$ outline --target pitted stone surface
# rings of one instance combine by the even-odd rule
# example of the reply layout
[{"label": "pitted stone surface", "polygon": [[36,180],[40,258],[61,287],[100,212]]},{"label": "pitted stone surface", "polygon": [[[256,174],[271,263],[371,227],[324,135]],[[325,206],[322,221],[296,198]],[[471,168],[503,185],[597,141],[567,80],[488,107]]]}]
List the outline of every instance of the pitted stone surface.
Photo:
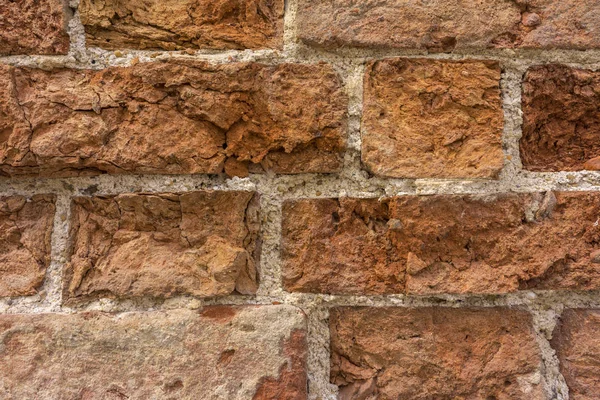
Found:
[{"label": "pitted stone surface", "polygon": [[455,49],[516,48],[552,49],[556,48],[577,49],[600,48],[600,4],[595,0],[486,0],[474,2],[452,0],[411,1],[407,0],[373,1],[339,0],[301,0],[299,8],[299,34],[302,41],[331,48],[347,46],[378,48],[394,48],[425,49],[429,51],[451,51]]},{"label": "pitted stone surface", "polygon": [[206,307],[199,311],[181,310],[127,313],[116,315],[97,312],[73,314],[0,315],[0,373],[2,397],[8,399],[84,399],[88,400],[113,399],[195,399],[206,398],[272,400],[278,399],[299,400],[306,398],[305,345],[305,319],[301,309],[283,306],[240,307],[222,306]]},{"label": "pitted stone surface", "polygon": [[253,172],[266,170],[279,173],[334,172],[340,168],[346,137],[346,97],[342,92],[340,79],[329,65],[282,64],[273,66],[254,63],[238,63],[215,65],[204,62],[173,62],[140,63],[132,67],[112,67],[100,71],[63,69],[47,71],[36,69],[0,66],[0,169],[0,173],[11,176],[20,175],[66,176],[106,173],[186,174],[223,172],[226,160],[232,159],[239,165],[234,173],[243,175],[250,168]]},{"label": "pitted stone surface", "polygon": [[527,73],[523,84],[522,105],[524,117],[523,126],[523,135],[520,142],[521,158],[525,169],[535,171],[561,171],[600,170],[600,72],[567,67],[562,65],[545,65],[531,67]]},{"label": "pitted stone surface", "polygon": [[502,146],[503,113],[500,97],[500,68],[496,62],[474,61],[445,61],[426,59],[389,59],[373,62],[367,66],[364,84],[364,106],[362,126],[362,161],[369,170],[379,176],[405,178],[495,178],[505,164]]},{"label": "pitted stone surface", "polygon": [[[67,54],[69,48],[69,37],[66,30],[69,13],[66,0],[0,0],[0,55],[40,54],[45,55]],[[6,83],[2,82],[3,87]]]},{"label": "pitted stone surface", "polygon": [[596,398],[600,392],[600,378],[597,373],[600,368],[600,338],[598,334],[600,330],[600,311],[596,310],[574,309],[568,309],[563,312],[553,334],[551,345],[556,350],[560,365],[560,370],[566,381],[569,388],[569,400],[591,400]]},{"label": "pitted stone surface", "polygon": [[600,227],[598,223],[600,212],[600,194],[596,192],[549,192],[534,194],[514,194],[406,196],[379,199],[307,199],[286,201],[283,206],[282,249],[284,284],[288,291],[343,294],[372,294],[403,293],[425,295],[448,293],[506,293],[524,289],[571,290],[600,290]]},{"label": "pitted stone surface", "polygon": [[103,197],[82,197],[73,199],[69,254],[70,259],[65,272],[65,298],[94,297],[136,297],[140,296],[165,297],[181,294],[209,297],[234,293],[250,294],[255,292],[258,285],[256,267],[260,249],[258,235],[259,227],[257,198],[253,192],[234,192],[205,191],[180,194],[127,194]]},{"label": "pitted stone surface", "polygon": [[85,28],[88,46],[97,46],[109,49],[154,49],[175,50],[188,48],[237,49],[282,48],[283,42],[283,22],[284,0],[81,0],[79,7],[82,22]]},{"label": "pitted stone surface", "polygon": [[524,311],[498,308],[461,309],[443,308],[363,308],[341,307],[332,310],[330,314],[331,346],[331,381],[340,387],[339,400],[376,398],[381,399],[499,399],[546,400],[541,380],[542,368],[541,352],[536,343],[530,315]]},{"label": "pitted stone surface", "polygon": [[0,197],[0,297],[34,295],[43,283],[46,271],[50,263],[51,249],[51,238],[55,209],[55,195],[36,195],[31,198],[19,196]]}]

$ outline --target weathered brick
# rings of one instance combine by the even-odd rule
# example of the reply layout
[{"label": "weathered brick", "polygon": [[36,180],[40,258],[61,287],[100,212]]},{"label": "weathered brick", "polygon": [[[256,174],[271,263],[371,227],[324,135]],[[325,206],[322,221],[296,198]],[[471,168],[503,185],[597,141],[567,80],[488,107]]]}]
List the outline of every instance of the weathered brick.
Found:
[{"label": "weathered brick", "polygon": [[524,311],[500,308],[478,309],[426,308],[362,308],[340,307],[330,311],[331,349],[331,382],[340,387],[339,399],[501,399],[546,400],[543,388],[541,355],[534,336],[530,315]]},{"label": "weathered brick", "polygon": [[253,192],[237,192],[201,191],[182,194],[124,194],[116,196],[82,197],[73,199],[70,239],[69,260],[65,274],[65,294],[66,298],[91,297],[133,297],[138,296],[167,297],[184,294],[207,297],[237,293],[249,294],[255,292],[257,287],[256,264],[259,253],[258,231],[259,227],[257,198]]},{"label": "weathered brick", "polygon": [[503,293],[527,289],[560,289],[591,290],[600,289],[600,224],[600,192],[549,192],[545,194],[514,194],[406,196],[383,199],[307,199],[286,201],[283,206],[282,247],[285,287],[291,291],[348,294],[379,294],[394,293],[425,294],[448,293]]},{"label": "weathered brick", "polygon": [[598,373],[600,366],[600,337],[598,333],[600,329],[600,311],[596,310],[572,309],[567,309],[562,314],[553,334],[551,345],[556,350],[560,365],[560,370],[569,388],[569,399],[576,400],[590,400],[597,399],[600,388],[600,377]]},{"label": "weathered brick", "polygon": [[520,144],[522,161],[525,169],[535,171],[553,171],[600,170],[600,72],[578,69],[560,65],[543,65],[530,68],[523,83],[522,106],[524,115],[523,134]]},{"label": "weathered brick", "polygon": [[62,176],[105,173],[161,173],[166,174],[221,173],[227,159],[233,159],[244,167],[257,171],[265,169],[280,173],[335,172],[340,167],[346,132],[346,98],[342,91],[340,79],[329,65],[284,64],[271,66],[253,63],[214,65],[202,62],[157,62],[138,64],[132,67],[113,67],[102,70],[43,70],[0,66],[0,168],[0,173],[7,175],[29,175]]},{"label": "weathered brick", "polygon": [[233,49],[283,48],[283,22],[284,0],[81,0],[79,8],[82,22],[85,28],[88,45],[112,49],[128,48],[177,50],[187,48]]},{"label": "weathered brick", "polygon": [[[69,49],[69,35],[65,32],[70,13],[65,0],[0,0],[0,54],[5,55],[32,54],[66,54]],[[7,83],[1,82],[2,87]]]},{"label": "weathered brick", "polygon": [[48,267],[50,263],[51,249],[51,236],[55,210],[55,197],[51,195],[36,195],[31,198],[20,196],[0,197],[0,297],[13,296],[33,295],[42,284]]},{"label": "weathered brick", "polygon": [[600,48],[600,31],[598,23],[600,19],[600,4],[595,0],[485,0],[474,2],[461,2],[453,0],[435,0],[418,2],[405,0],[390,0],[386,2],[338,0],[301,0],[299,7],[299,35],[304,42],[332,48],[346,46],[426,49],[430,51],[450,51],[454,49],[493,48],[554,48],[577,49]]},{"label": "weathered brick", "polygon": [[197,311],[189,310],[127,313],[116,315],[96,312],[78,314],[0,315],[0,336],[2,343],[0,354],[0,392],[5,399],[209,399],[281,399],[298,400],[306,398],[305,345],[305,319],[301,310],[288,306],[234,307],[214,306]]},{"label": "weathered brick", "polygon": [[365,73],[362,151],[362,160],[366,167],[376,174],[389,177],[414,178],[434,177],[443,178],[491,178],[497,176],[504,163],[501,139],[503,126],[503,114],[500,97],[500,68],[496,62],[474,61],[443,61],[427,59],[388,59],[372,62],[367,68]]}]

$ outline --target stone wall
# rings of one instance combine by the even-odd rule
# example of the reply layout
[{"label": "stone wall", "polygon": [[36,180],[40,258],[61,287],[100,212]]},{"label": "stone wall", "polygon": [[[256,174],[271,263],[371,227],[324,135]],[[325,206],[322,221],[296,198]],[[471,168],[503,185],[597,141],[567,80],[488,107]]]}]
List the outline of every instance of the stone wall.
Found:
[{"label": "stone wall", "polygon": [[600,392],[600,4],[593,0],[382,0],[79,0],[0,0],[0,398],[14,399],[596,399]]}]

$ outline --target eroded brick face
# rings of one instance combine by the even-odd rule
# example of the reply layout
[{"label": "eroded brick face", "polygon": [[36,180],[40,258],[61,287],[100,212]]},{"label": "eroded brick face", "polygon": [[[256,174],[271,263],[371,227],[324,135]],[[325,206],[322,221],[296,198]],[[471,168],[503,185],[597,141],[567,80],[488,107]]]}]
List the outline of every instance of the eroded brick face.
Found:
[{"label": "eroded brick face", "polygon": [[388,177],[409,178],[437,177],[442,178],[492,178],[497,176],[504,164],[501,140],[503,124],[503,114],[500,97],[500,69],[497,63],[481,61],[444,61],[425,59],[389,59],[372,62],[366,69],[364,85],[364,97],[362,149],[361,158],[366,167],[375,174]]},{"label": "eroded brick face", "polygon": [[0,377],[3,383],[1,392],[20,399],[154,399],[179,399],[215,397],[231,399],[279,399],[300,400],[306,398],[305,345],[305,323],[302,311],[290,306],[233,307],[217,306],[194,310],[126,313],[118,315],[99,313],[20,315],[0,315],[0,337],[4,338],[0,357]]},{"label": "eroded brick face", "polygon": [[304,42],[332,48],[347,46],[378,48],[398,48],[425,49],[431,51],[451,51],[455,49],[517,48],[550,49],[554,48],[575,49],[600,48],[600,32],[597,28],[600,14],[600,4],[595,0],[486,0],[475,2],[460,2],[452,0],[435,0],[424,2],[401,0],[392,0],[381,2],[369,2],[349,0],[301,0],[299,8],[299,35]]},{"label": "eroded brick face", "polygon": [[[0,55],[37,54],[43,55],[66,54],[69,49],[69,37],[66,31],[67,23],[69,16],[67,1],[63,0],[0,0]],[[3,81],[0,85],[4,86],[7,84]]]},{"label": "eroded brick face", "polygon": [[381,399],[507,399],[538,400],[546,399],[543,390],[541,356],[531,325],[531,316],[525,311],[498,308],[478,309],[427,308],[363,308],[341,307],[330,310],[331,352],[331,382],[340,387],[340,400],[376,398]]},{"label": "eroded brick face", "polygon": [[0,197],[0,297],[31,295],[35,294],[44,281],[46,270],[50,264],[51,248],[51,237],[55,211],[55,195],[37,195],[30,198],[19,196]]},{"label": "eroded brick face", "polygon": [[232,174],[247,175],[248,169],[259,172],[266,170],[280,173],[333,172],[340,168],[346,133],[346,100],[338,77],[330,66],[290,64],[271,66],[253,63],[216,65],[200,62],[158,62],[126,67],[112,67],[100,71],[63,69],[48,71],[0,66],[0,133],[0,172],[5,175],[67,176],[104,173],[129,173],[172,174],[219,173],[224,172],[227,159],[236,164]]},{"label": "eroded brick face", "polygon": [[234,293],[252,294],[258,286],[256,268],[260,249],[258,239],[258,198],[253,192],[236,192],[203,191],[181,194],[127,194],[114,196],[73,199],[69,254],[70,259],[65,272],[65,298],[94,297],[168,297],[181,294],[209,297]]},{"label": "eroded brick face", "polygon": [[522,162],[525,169],[535,171],[559,171],[600,170],[600,72],[572,68],[562,65],[544,65],[530,68],[525,77],[523,84],[522,106],[524,115],[523,134],[520,144]]},{"label": "eroded brick face", "polygon": [[598,334],[600,330],[600,312],[596,310],[574,309],[567,309],[562,314],[552,337],[551,345],[556,350],[560,365],[560,370],[569,388],[569,398],[575,400],[591,400],[597,398],[600,391],[600,378],[597,373],[600,368],[600,338]]},{"label": "eroded brick face", "polygon": [[235,49],[281,48],[283,44],[283,0],[107,0],[81,0],[79,7],[82,22],[85,28],[88,45],[111,49],[154,49],[175,50],[188,48]]},{"label": "eroded brick face", "polygon": [[282,251],[284,266],[284,285],[289,291],[347,294],[372,294],[403,293],[423,295],[442,293],[505,293],[525,289],[553,289],[594,290],[600,288],[600,227],[597,222],[600,214],[600,194],[593,192],[550,192],[543,194],[516,194],[405,196],[383,199],[311,199],[286,201],[283,208]]}]

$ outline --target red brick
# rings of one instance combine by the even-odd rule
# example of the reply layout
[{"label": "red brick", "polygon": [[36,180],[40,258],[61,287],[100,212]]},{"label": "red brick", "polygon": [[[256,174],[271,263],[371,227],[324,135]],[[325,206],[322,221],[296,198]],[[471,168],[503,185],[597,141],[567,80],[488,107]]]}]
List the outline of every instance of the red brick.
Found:
[{"label": "red brick", "polygon": [[184,310],[127,313],[114,315],[99,312],[76,314],[0,315],[0,335],[2,342],[0,358],[1,397],[8,399],[190,399],[205,398],[250,399],[279,399],[300,400],[306,398],[305,345],[306,328],[303,311],[289,306],[234,307],[218,306],[205,308],[200,311]]},{"label": "red brick", "polygon": [[600,290],[600,227],[597,220],[600,215],[600,192],[549,192],[545,194],[514,194],[405,196],[383,199],[307,199],[286,201],[283,206],[282,251],[284,284],[287,290],[312,293],[371,294],[403,293],[423,295],[443,293],[504,293],[527,289],[547,289]]},{"label": "red brick", "polygon": [[[69,37],[66,31],[66,27],[70,16],[66,0],[0,0],[0,55],[38,54],[43,55],[66,54],[69,49]],[[3,87],[7,83],[0,83]]]},{"label": "red brick", "polygon": [[598,374],[600,367],[600,337],[598,333],[600,329],[600,310],[568,309],[563,312],[555,329],[551,343],[552,347],[556,350],[560,365],[560,370],[565,379],[569,389],[569,400],[588,400],[596,399],[600,390],[600,378]]},{"label": "red brick", "polygon": [[339,400],[376,398],[381,399],[507,399],[539,400],[546,399],[543,388],[541,355],[534,336],[530,315],[523,311],[499,308],[481,309],[422,308],[359,308],[343,307],[330,310],[331,347],[331,382],[340,387]]},{"label": "red brick", "polygon": [[362,126],[362,161],[368,169],[377,175],[402,178],[495,178],[505,164],[502,146],[503,114],[500,96],[500,68],[496,62],[474,61],[445,61],[426,59],[389,59],[373,62],[367,66],[364,83],[364,106]]},{"label": "red brick", "polygon": [[236,49],[283,48],[283,22],[284,0],[108,0],[81,0],[79,7],[82,22],[85,28],[88,46],[97,46],[109,49],[121,49],[125,48],[178,50],[187,48]]},{"label": "red brick", "polygon": [[347,46],[425,49],[429,51],[451,51],[455,49],[513,48],[574,49],[600,48],[600,31],[598,27],[600,4],[595,0],[484,0],[476,2],[459,2],[452,0],[435,0],[416,2],[401,0],[391,0],[383,2],[351,2],[344,0],[301,0],[299,7],[299,35],[304,42],[332,48]]},{"label": "red brick", "polygon": [[183,294],[207,297],[237,293],[250,294],[255,292],[257,287],[256,265],[260,249],[258,238],[259,223],[257,198],[253,192],[235,192],[204,191],[181,194],[172,193],[154,194],[125,194],[114,196],[74,198],[72,208],[69,260],[65,273],[65,297],[69,299],[84,297],[135,297],[139,296],[166,297]]},{"label": "red brick", "polygon": [[0,297],[31,295],[35,294],[44,281],[46,271],[49,266],[51,257],[51,236],[55,210],[55,197],[51,195],[36,195],[31,198],[19,196],[0,197]]},{"label": "red brick", "polygon": [[267,170],[280,173],[335,172],[340,168],[345,143],[347,102],[338,76],[329,65],[284,64],[271,66],[253,63],[216,65],[200,62],[173,62],[140,63],[132,67],[112,67],[101,71],[64,69],[48,71],[0,66],[0,132],[0,173],[12,176],[19,175],[68,176],[85,174],[114,173],[186,174],[223,172],[226,159],[234,159],[239,164],[234,173],[242,174],[242,166],[256,172]]},{"label": "red brick", "polygon": [[525,169],[535,171],[555,171],[600,170],[600,72],[578,69],[560,65],[544,65],[530,68],[523,83],[522,106],[524,115],[523,134],[520,144],[522,161]]}]

